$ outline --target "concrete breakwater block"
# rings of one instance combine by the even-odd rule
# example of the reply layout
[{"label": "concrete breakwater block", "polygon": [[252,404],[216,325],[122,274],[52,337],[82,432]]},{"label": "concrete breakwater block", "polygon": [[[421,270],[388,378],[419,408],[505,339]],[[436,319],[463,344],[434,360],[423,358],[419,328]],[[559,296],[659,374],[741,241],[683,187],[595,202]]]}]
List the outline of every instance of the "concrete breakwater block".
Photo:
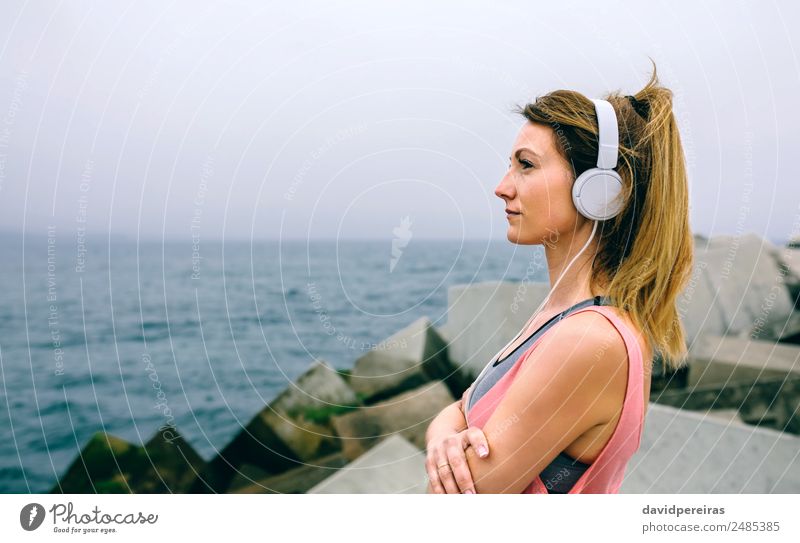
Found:
[{"label": "concrete breakwater block", "polygon": [[448,301],[447,322],[440,327],[440,332],[448,344],[448,352],[451,360],[458,365],[471,382],[489,361],[517,334],[545,297],[549,290],[549,284],[528,282],[487,281],[451,286],[448,290]]},{"label": "concrete breakwater block", "polygon": [[253,465],[272,475],[279,474],[317,457],[332,453],[340,449],[340,444],[330,425],[330,414],[353,410],[360,405],[359,399],[339,373],[322,360],[315,360],[309,369],[292,383],[266,407],[252,419],[238,435],[210,461],[202,481],[194,485],[193,492],[221,492],[228,488],[238,469],[245,464]]},{"label": "concrete breakwater block", "polygon": [[252,485],[257,482],[272,476],[270,473],[259,467],[251,464],[242,464],[236,471],[226,491],[227,493],[231,493],[248,486]]},{"label": "concrete breakwater block", "polygon": [[726,423],[742,423],[743,421],[741,417],[738,409],[711,409],[705,412],[707,417],[714,417],[722,422]]},{"label": "concrete breakwater block", "polygon": [[735,409],[740,419],[746,423],[762,426],[789,433],[800,435],[800,376],[794,375],[789,376],[764,378],[754,381],[731,381],[724,384],[691,387],[684,390],[667,391],[658,395],[657,400],[659,404],[697,411],[729,409]]},{"label": "concrete breakwater block", "polygon": [[[439,329],[442,336],[448,343],[448,352],[451,359],[468,378],[465,390],[490,360],[511,340],[517,335],[548,293],[550,284],[524,282],[518,283],[495,281],[452,286],[448,291],[448,311],[447,322]],[[687,368],[683,368],[676,371],[665,371],[661,358],[656,355],[653,364],[652,390],[684,386]]]},{"label": "concrete breakwater block", "polygon": [[753,331],[749,337],[753,339],[777,340],[789,344],[800,344],[800,312],[795,308],[786,320],[775,321]]},{"label": "concrete breakwater block", "polygon": [[332,423],[337,434],[342,439],[342,450],[347,458],[354,459],[358,457],[387,435],[397,433],[402,435],[418,448],[425,448],[425,433],[431,421],[442,410],[455,401],[447,387],[441,381],[435,381],[398,395],[373,405],[363,407],[350,413],[332,417]]},{"label": "concrete breakwater block", "polygon": [[703,334],[689,348],[689,358],[690,368],[687,387],[705,386],[735,382],[753,382],[757,380],[784,377],[791,375],[800,376],[800,346],[737,337],[710,335]]},{"label": "concrete breakwater block", "polygon": [[779,250],[780,260],[783,266],[785,266],[786,276],[785,280],[789,289],[791,298],[794,302],[797,309],[800,301],[800,249],[793,247],[784,247]]},{"label": "concrete breakwater block", "polygon": [[[350,462],[341,451],[314,460],[305,465],[290,470],[275,476],[249,481],[243,476],[245,469],[243,468],[242,472],[230,486],[228,493],[251,494],[296,494],[305,493],[311,488],[325,479]],[[246,480],[247,484],[243,484]]]},{"label": "concrete breakwater block", "polygon": [[694,268],[689,283],[679,298],[677,305],[687,336],[687,344],[691,345],[698,334],[745,336],[753,333],[764,338],[766,332],[775,329],[775,325],[788,319],[793,309],[793,303],[786,280],[787,274],[778,247],[754,234],[748,234],[743,236],[718,236],[705,241],[695,237],[694,258]]},{"label": "concrete breakwater block", "polygon": [[629,462],[620,492],[649,494],[656,493],[692,494],[697,493],[800,493],[800,438],[794,435],[728,421],[672,407],[650,403],[641,444]]},{"label": "concrete breakwater block", "polygon": [[357,459],[310,489],[308,494],[344,494],[425,493],[428,481],[427,474],[424,466],[425,454],[399,434],[388,436]]},{"label": "concrete breakwater block", "polygon": [[689,351],[689,375],[686,389],[669,391],[658,395],[658,403],[691,410],[724,409],[736,409],[739,416],[744,422],[800,435],[800,346],[728,336],[699,335]]},{"label": "concrete breakwater block", "polygon": [[433,380],[443,380],[454,395],[468,386],[462,376],[450,362],[445,342],[431,324],[430,318],[422,317],[381,342],[378,347],[369,351],[357,359],[350,374],[349,381],[351,387],[365,398],[365,402],[372,403]]},{"label": "concrete breakwater block", "polygon": [[104,432],[98,432],[93,435],[50,493],[181,493],[187,491],[206,463],[174,428],[163,432],[158,432],[143,446],[138,446]]},{"label": "concrete breakwater block", "polygon": [[[687,284],[676,300],[676,307],[686,334],[687,345],[691,345],[700,334],[736,336],[750,336],[766,339],[793,338],[800,332],[800,321],[792,320],[794,300],[790,292],[793,282],[800,274],[785,263],[786,255],[776,246],[754,234],[739,237],[723,236],[706,239],[700,236],[694,236],[694,265]],[[472,378],[517,334],[548,293],[549,283],[489,281],[451,286],[448,291],[447,322],[438,328],[447,345],[450,359]],[[794,264],[794,254],[788,259]]]}]

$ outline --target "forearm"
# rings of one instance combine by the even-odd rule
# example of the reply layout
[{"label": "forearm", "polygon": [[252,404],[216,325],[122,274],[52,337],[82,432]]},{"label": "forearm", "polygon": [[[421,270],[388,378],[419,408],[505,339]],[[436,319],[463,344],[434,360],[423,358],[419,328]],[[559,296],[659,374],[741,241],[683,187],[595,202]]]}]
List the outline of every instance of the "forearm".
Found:
[{"label": "forearm", "polygon": [[461,399],[443,409],[433,420],[430,424],[426,432],[426,444],[432,440],[442,435],[457,433],[467,428],[466,421],[461,406]]}]

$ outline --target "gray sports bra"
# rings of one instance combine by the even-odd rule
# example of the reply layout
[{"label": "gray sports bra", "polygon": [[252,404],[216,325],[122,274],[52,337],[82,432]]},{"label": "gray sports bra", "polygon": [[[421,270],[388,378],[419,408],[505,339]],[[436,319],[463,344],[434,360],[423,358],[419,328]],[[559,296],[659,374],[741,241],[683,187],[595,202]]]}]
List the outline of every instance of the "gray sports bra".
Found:
[{"label": "gray sports bra", "polygon": [[[480,379],[474,383],[474,390],[469,394],[468,410],[472,409],[479,399],[489,391],[509,370],[515,364],[506,362],[515,354],[519,352],[520,356],[547,330],[571,313],[587,306],[596,305],[611,305],[609,297],[595,296],[594,298],[583,300],[551,318],[539,328],[523,343],[502,359],[496,360]],[[568,493],[574,484],[588,468],[589,464],[581,462],[562,452],[539,474],[539,476],[549,493]]]}]

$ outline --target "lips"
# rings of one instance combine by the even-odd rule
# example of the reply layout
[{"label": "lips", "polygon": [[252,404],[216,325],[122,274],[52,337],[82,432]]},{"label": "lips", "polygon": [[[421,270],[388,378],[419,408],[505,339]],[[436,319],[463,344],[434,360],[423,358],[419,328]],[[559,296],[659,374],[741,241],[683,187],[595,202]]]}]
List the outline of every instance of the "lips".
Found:
[{"label": "lips", "polygon": [[511,210],[507,208],[506,210],[505,210],[507,214],[512,214],[517,215],[522,213]]}]

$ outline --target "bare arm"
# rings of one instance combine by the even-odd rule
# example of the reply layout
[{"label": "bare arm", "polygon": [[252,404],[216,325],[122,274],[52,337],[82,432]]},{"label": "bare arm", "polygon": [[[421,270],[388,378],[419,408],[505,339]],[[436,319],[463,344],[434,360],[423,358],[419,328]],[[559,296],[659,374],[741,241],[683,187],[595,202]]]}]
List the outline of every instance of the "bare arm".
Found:
[{"label": "bare arm", "polygon": [[541,345],[524,360],[515,378],[482,429],[489,438],[490,455],[482,460],[470,446],[464,453],[478,493],[519,493],[568,445],[589,429],[610,419],[614,405],[623,398],[612,397],[608,389],[614,375],[625,371],[626,348],[622,337],[605,323],[605,317],[592,312],[570,318],[543,340]]}]

